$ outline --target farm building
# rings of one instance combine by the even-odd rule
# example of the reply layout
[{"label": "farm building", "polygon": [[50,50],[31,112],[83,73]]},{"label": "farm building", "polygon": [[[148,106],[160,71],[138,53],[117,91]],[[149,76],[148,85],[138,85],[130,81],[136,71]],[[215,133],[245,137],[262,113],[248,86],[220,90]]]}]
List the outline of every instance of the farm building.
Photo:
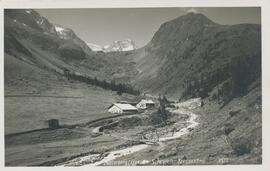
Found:
[{"label": "farm building", "polygon": [[109,112],[112,113],[119,114],[134,113],[138,112],[138,109],[136,107],[129,104],[117,103],[115,103],[111,105],[108,109]]},{"label": "farm building", "polygon": [[151,100],[147,100],[143,99],[135,106],[140,109],[145,109],[150,108],[155,106],[155,103]]}]

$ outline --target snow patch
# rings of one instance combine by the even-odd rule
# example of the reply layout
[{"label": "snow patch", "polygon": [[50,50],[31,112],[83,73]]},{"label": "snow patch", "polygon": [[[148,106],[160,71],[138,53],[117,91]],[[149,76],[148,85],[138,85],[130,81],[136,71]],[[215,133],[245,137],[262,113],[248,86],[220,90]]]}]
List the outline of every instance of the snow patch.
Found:
[{"label": "snow patch", "polygon": [[103,51],[103,47],[92,43],[87,43],[88,46],[91,50],[96,51]]},{"label": "snow patch", "polygon": [[104,48],[106,49],[110,47],[110,45],[105,45]]},{"label": "snow patch", "polygon": [[40,26],[43,22],[44,21],[43,18],[40,18],[37,22]]},{"label": "snow patch", "polygon": [[65,28],[61,26],[57,25],[54,26],[56,33],[57,31],[57,35],[62,39],[68,39],[68,35],[69,33],[68,29]]},{"label": "snow patch", "polygon": [[25,12],[29,14],[33,13],[32,12],[31,10],[26,10]]},{"label": "snow patch", "polygon": [[55,26],[55,30],[60,33],[62,33],[65,29],[59,26]]}]

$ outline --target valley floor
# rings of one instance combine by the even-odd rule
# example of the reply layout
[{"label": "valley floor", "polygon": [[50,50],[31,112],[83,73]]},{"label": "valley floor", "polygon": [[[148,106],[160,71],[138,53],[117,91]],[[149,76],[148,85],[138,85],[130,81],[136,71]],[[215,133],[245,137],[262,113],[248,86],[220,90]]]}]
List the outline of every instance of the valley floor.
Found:
[{"label": "valley floor", "polygon": [[[13,135],[11,134],[6,135],[5,142],[6,146],[5,150],[6,166],[20,166],[43,165],[47,166],[58,165],[74,166],[89,165],[185,165],[218,164],[260,164],[261,160],[261,124],[259,107],[254,102],[254,98],[257,94],[259,90],[255,89],[249,94],[239,99],[235,99],[226,106],[220,109],[220,105],[208,101],[203,107],[195,107],[187,103],[182,103],[186,105],[175,105],[175,108],[168,108],[171,112],[178,115],[171,118],[175,123],[155,130],[159,136],[157,141],[155,134],[149,125],[149,115],[156,109],[148,110],[141,114],[118,116],[114,118],[105,119],[97,122],[76,124],[72,127],[66,127],[54,130],[44,130],[33,132]],[[234,129],[230,136],[233,141],[238,138],[247,139],[254,143],[249,152],[242,154],[237,154],[224,139],[223,129],[229,122]],[[239,111],[235,116],[229,116],[229,111]],[[197,113],[199,118],[195,115],[193,116],[192,112]],[[104,127],[102,132],[100,134],[100,127]],[[177,126],[178,130],[171,131]],[[187,109],[191,106],[195,109]],[[189,115],[189,119],[186,118],[185,115]],[[252,135],[252,137],[244,136],[246,135]],[[239,139],[234,142],[241,142]],[[118,123],[115,127],[113,123]]]}]

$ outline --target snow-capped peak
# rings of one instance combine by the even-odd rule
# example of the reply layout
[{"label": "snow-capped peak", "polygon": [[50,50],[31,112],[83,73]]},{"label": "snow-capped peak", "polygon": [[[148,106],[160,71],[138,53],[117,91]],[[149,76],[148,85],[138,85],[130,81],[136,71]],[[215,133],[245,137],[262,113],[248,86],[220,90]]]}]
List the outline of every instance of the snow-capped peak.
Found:
[{"label": "snow-capped peak", "polygon": [[124,51],[128,51],[135,50],[137,47],[134,42],[130,39],[124,39],[126,40],[122,40],[118,41],[120,40],[112,41],[114,42],[108,45],[102,46],[104,47],[95,44],[89,43],[87,43],[90,48],[94,51],[100,51],[109,52]]},{"label": "snow-capped peak", "polygon": [[103,46],[98,45],[91,43],[87,43],[88,46],[94,51],[112,52],[114,52],[129,51],[137,49],[137,47],[134,42],[130,39],[126,39],[124,40],[116,40],[111,43],[111,44]]}]

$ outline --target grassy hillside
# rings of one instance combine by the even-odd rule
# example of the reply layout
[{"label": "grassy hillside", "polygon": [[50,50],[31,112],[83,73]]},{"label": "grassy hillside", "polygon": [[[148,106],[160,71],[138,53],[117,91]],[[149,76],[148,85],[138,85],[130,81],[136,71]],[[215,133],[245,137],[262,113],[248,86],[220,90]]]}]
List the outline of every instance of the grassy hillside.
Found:
[{"label": "grassy hillside", "polygon": [[[107,111],[107,107],[109,106],[119,98],[116,93],[82,83],[78,82],[70,82],[65,78],[53,72],[49,72],[34,65],[23,62],[12,56],[5,54],[5,134],[47,127],[46,120],[53,118],[59,119],[61,124],[72,124],[85,122],[110,115]],[[48,96],[54,96],[52,97],[46,97]]]}]

